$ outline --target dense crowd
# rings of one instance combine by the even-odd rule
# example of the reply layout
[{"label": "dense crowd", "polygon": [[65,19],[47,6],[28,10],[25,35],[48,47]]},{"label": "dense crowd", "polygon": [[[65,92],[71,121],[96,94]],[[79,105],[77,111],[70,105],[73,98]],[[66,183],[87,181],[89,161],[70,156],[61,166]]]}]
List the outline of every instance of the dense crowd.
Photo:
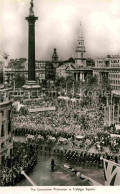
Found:
[{"label": "dense crowd", "polygon": [[87,165],[88,168],[89,165],[94,166],[92,165],[97,165],[97,167],[103,167],[102,157],[103,158],[108,159],[114,162],[118,163],[118,157],[116,156],[110,155],[107,153],[101,154],[103,153],[95,153],[81,152],[68,150],[66,153],[66,159],[69,160],[74,163],[77,163],[77,165],[85,165],[83,166]]},{"label": "dense crowd", "polygon": [[36,163],[37,159],[37,145],[32,143],[32,144],[27,142],[25,143],[18,142],[14,142],[13,149],[13,156],[12,154],[11,158],[6,158],[5,162],[1,165],[1,172],[0,174],[1,186],[10,186],[14,185],[18,182],[23,178],[23,174],[22,176],[21,171],[23,170],[28,173],[33,167]]},{"label": "dense crowd", "polygon": [[46,97],[42,98],[39,98],[34,100],[33,98],[31,102],[31,100],[27,100],[23,102],[22,103],[29,108],[36,108],[40,107],[38,108],[43,107],[53,106],[54,104],[53,99],[51,98]]},{"label": "dense crowd", "polygon": [[56,111],[47,111],[30,114],[23,116],[25,115],[19,115],[19,114],[15,117],[13,122],[14,124],[14,129],[18,128],[20,129],[22,128],[30,130],[34,129],[35,130],[44,130],[56,132],[66,131],[68,133],[74,133],[75,135],[79,134],[80,135],[94,134],[98,132],[103,130],[103,115],[101,110],[101,113],[98,109],[94,109],[90,110],[89,109],[85,107],[81,107],[79,103],[69,103],[63,100],[54,100],[55,108],[56,106]]},{"label": "dense crowd", "polygon": [[79,150],[79,151],[72,149],[61,149],[61,146],[60,148],[55,146],[51,147],[51,146],[45,143],[41,144],[37,143],[36,139],[32,140],[25,143],[15,142],[13,148],[14,148],[13,153],[14,153],[10,159],[8,158],[7,157],[4,163],[1,167],[1,186],[10,186],[14,185],[22,179],[25,177],[21,174],[22,169],[23,170],[27,173],[31,170],[32,170],[37,161],[38,150],[38,148],[40,153],[49,154],[47,153],[52,154],[58,157],[62,157],[67,161],[75,165],[83,166],[87,168],[90,167],[99,168],[103,168],[103,165],[102,158],[108,159],[114,162],[118,163],[118,156],[115,156],[111,154],[105,153],[91,153],[84,151]]},{"label": "dense crowd", "polygon": [[[10,159],[6,157],[6,160],[1,167],[1,186],[9,186],[14,185],[24,177],[21,173],[21,170],[23,170],[27,173],[31,170],[36,163],[37,159],[37,155],[38,143],[40,143],[40,150],[43,151],[43,144],[48,146],[44,146],[45,152],[48,150],[50,152],[53,148],[53,154],[57,154],[59,156],[65,156],[66,160],[68,160],[74,163],[79,164],[87,165],[94,164],[98,164],[98,166],[102,166],[102,162],[101,157],[114,161],[118,164],[118,158],[115,153],[119,153],[120,147],[120,137],[111,137],[110,132],[116,131],[114,126],[105,128],[104,126],[103,109],[99,106],[91,105],[91,107],[83,106],[77,100],[72,102],[64,100],[52,98],[47,103],[47,98],[41,105],[41,101],[35,101],[31,106],[31,102],[28,101],[26,104],[28,108],[32,107],[42,106],[42,105],[49,106],[54,105],[57,109],[54,111],[48,111],[32,113],[23,114],[19,113],[15,114],[12,121],[13,125],[13,132],[15,136],[27,136],[26,141],[23,143],[18,142],[14,143],[13,149],[13,154]],[[88,150],[92,147],[94,147],[93,153]],[[109,153],[107,153],[106,148],[109,147]],[[77,139],[77,137],[81,137],[84,139]],[[98,152],[94,152],[96,150]]]},{"label": "dense crowd", "polygon": [[[90,140],[88,144],[86,147],[87,151],[91,146],[94,146],[97,151],[105,151],[104,148],[108,146],[110,152],[119,153],[120,145],[120,138],[111,138],[110,135],[111,130],[115,132],[115,128],[114,126],[108,127],[104,127],[103,108],[102,110],[101,105],[97,106],[97,108],[94,104],[89,107],[80,105],[79,101],[73,102],[71,102],[59,99],[55,99],[50,99],[51,104],[55,104],[56,110],[54,111],[48,111],[33,113],[23,116],[25,115],[18,114],[14,117],[13,121],[14,125],[14,130],[13,130],[15,135],[23,135],[23,136],[27,134],[36,135],[40,135],[44,136],[44,138],[50,135],[56,138],[60,136],[64,138],[76,138],[74,137],[78,135],[85,136],[86,140]],[[75,144],[74,141],[73,144]],[[38,100],[37,103],[39,102]]]}]

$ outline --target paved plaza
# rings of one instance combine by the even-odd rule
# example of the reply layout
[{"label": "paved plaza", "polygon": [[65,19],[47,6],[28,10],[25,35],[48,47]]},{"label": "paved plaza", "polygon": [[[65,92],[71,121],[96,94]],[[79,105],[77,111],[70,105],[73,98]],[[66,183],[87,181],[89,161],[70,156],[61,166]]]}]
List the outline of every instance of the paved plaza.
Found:
[{"label": "paved plaza", "polygon": [[[90,186],[89,182],[84,180],[82,180],[73,173],[63,167],[63,164],[67,162],[66,161],[56,157],[54,157],[55,162],[56,166],[54,171],[52,173],[51,171],[50,166],[51,158],[52,160],[53,156],[48,156],[40,155],[39,153],[37,165],[35,166],[33,171],[29,173],[29,177],[34,181],[37,186],[77,186]],[[89,168],[89,169],[81,167],[77,167],[75,168],[80,170],[80,172],[81,172],[87,176],[91,176],[92,179],[96,178],[96,174],[101,183],[104,183],[104,177],[102,176],[103,172],[103,170],[93,169]],[[31,186],[27,179],[24,179],[18,183],[17,184],[16,186]],[[71,166],[73,166],[75,167],[72,163]]]}]

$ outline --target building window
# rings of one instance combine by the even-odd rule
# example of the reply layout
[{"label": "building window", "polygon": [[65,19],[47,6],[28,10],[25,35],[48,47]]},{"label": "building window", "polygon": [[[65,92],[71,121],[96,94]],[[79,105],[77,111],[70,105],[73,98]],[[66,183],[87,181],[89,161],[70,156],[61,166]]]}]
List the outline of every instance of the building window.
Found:
[{"label": "building window", "polygon": [[0,112],[2,115],[3,118],[4,116],[4,111],[3,110],[1,111]]},{"label": "building window", "polygon": [[5,161],[5,156],[4,154],[1,158],[1,163],[3,164]]},{"label": "building window", "polygon": [[83,58],[83,53],[81,53],[81,58]]},{"label": "building window", "polygon": [[11,147],[10,152],[10,157],[12,157],[13,149]]},{"label": "building window", "polygon": [[4,102],[4,97],[5,99],[6,93],[4,92],[2,93],[1,94],[1,102]]},{"label": "building window", "polygon": [[4,124],[2,123],[1,133],[1,137],[3,137],[5,135],[4,128]]},{"label": "building window", "polygon": [[4,149],[5,145],[4,143],[1,143],[1,149]]},{"label": "building window", "polygon": [[12,138],[10,137],[9,139],[9,143],[11,143],[12,142]]},{"label": "building window", "polygon": [[8,111],[8,120],[10,120],[10,115],[11,111],[9,109]]},{"label": "building window", "polygon": [[11,129],[11,121],[9,121],[8,124],[8,135],[10,133]]}]

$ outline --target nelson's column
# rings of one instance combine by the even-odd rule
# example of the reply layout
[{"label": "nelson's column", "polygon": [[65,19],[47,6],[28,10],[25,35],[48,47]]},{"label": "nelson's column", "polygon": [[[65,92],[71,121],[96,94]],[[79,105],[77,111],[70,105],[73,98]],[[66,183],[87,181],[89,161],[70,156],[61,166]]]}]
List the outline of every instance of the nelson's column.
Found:
[{"label": "nelson's column", "polygon": [[38,85],[37,84],[35,78],[35,23],[37,19],[38,21],[38,17],[35,17],[33,9],[34,5],[33,4],[33,0],[31,0],[30,5],[31,3],[31,6],[29,10],[29,16],[25,18],[28,22],[28,26],[29,30],[28,35],[28,80],[24,86],[23,87],[24,93],[26,97],[31,98],[37,98],[38,96],[38,94],[40,90],[40,86]]}]

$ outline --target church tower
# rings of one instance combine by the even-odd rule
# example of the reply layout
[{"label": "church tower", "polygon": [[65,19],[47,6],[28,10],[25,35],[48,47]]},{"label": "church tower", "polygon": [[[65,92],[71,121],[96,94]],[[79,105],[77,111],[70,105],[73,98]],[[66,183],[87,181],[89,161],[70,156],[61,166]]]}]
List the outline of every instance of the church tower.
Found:
[{"label": "church tower", "polygon": [[80,26],[78,38],[77,42],[76,53],[75,64],[76,62],[77,66],[81,67],[85,67],[86,65],[86,57],[85,56],[86,52],[84,44],[84,38],[83,37],[82,26],[80,22]]},{"label": "church tower", "polygon": [[58,58],[57,49],[55,47],[54,50],[52,57],[52,62],[58,62]]}]

